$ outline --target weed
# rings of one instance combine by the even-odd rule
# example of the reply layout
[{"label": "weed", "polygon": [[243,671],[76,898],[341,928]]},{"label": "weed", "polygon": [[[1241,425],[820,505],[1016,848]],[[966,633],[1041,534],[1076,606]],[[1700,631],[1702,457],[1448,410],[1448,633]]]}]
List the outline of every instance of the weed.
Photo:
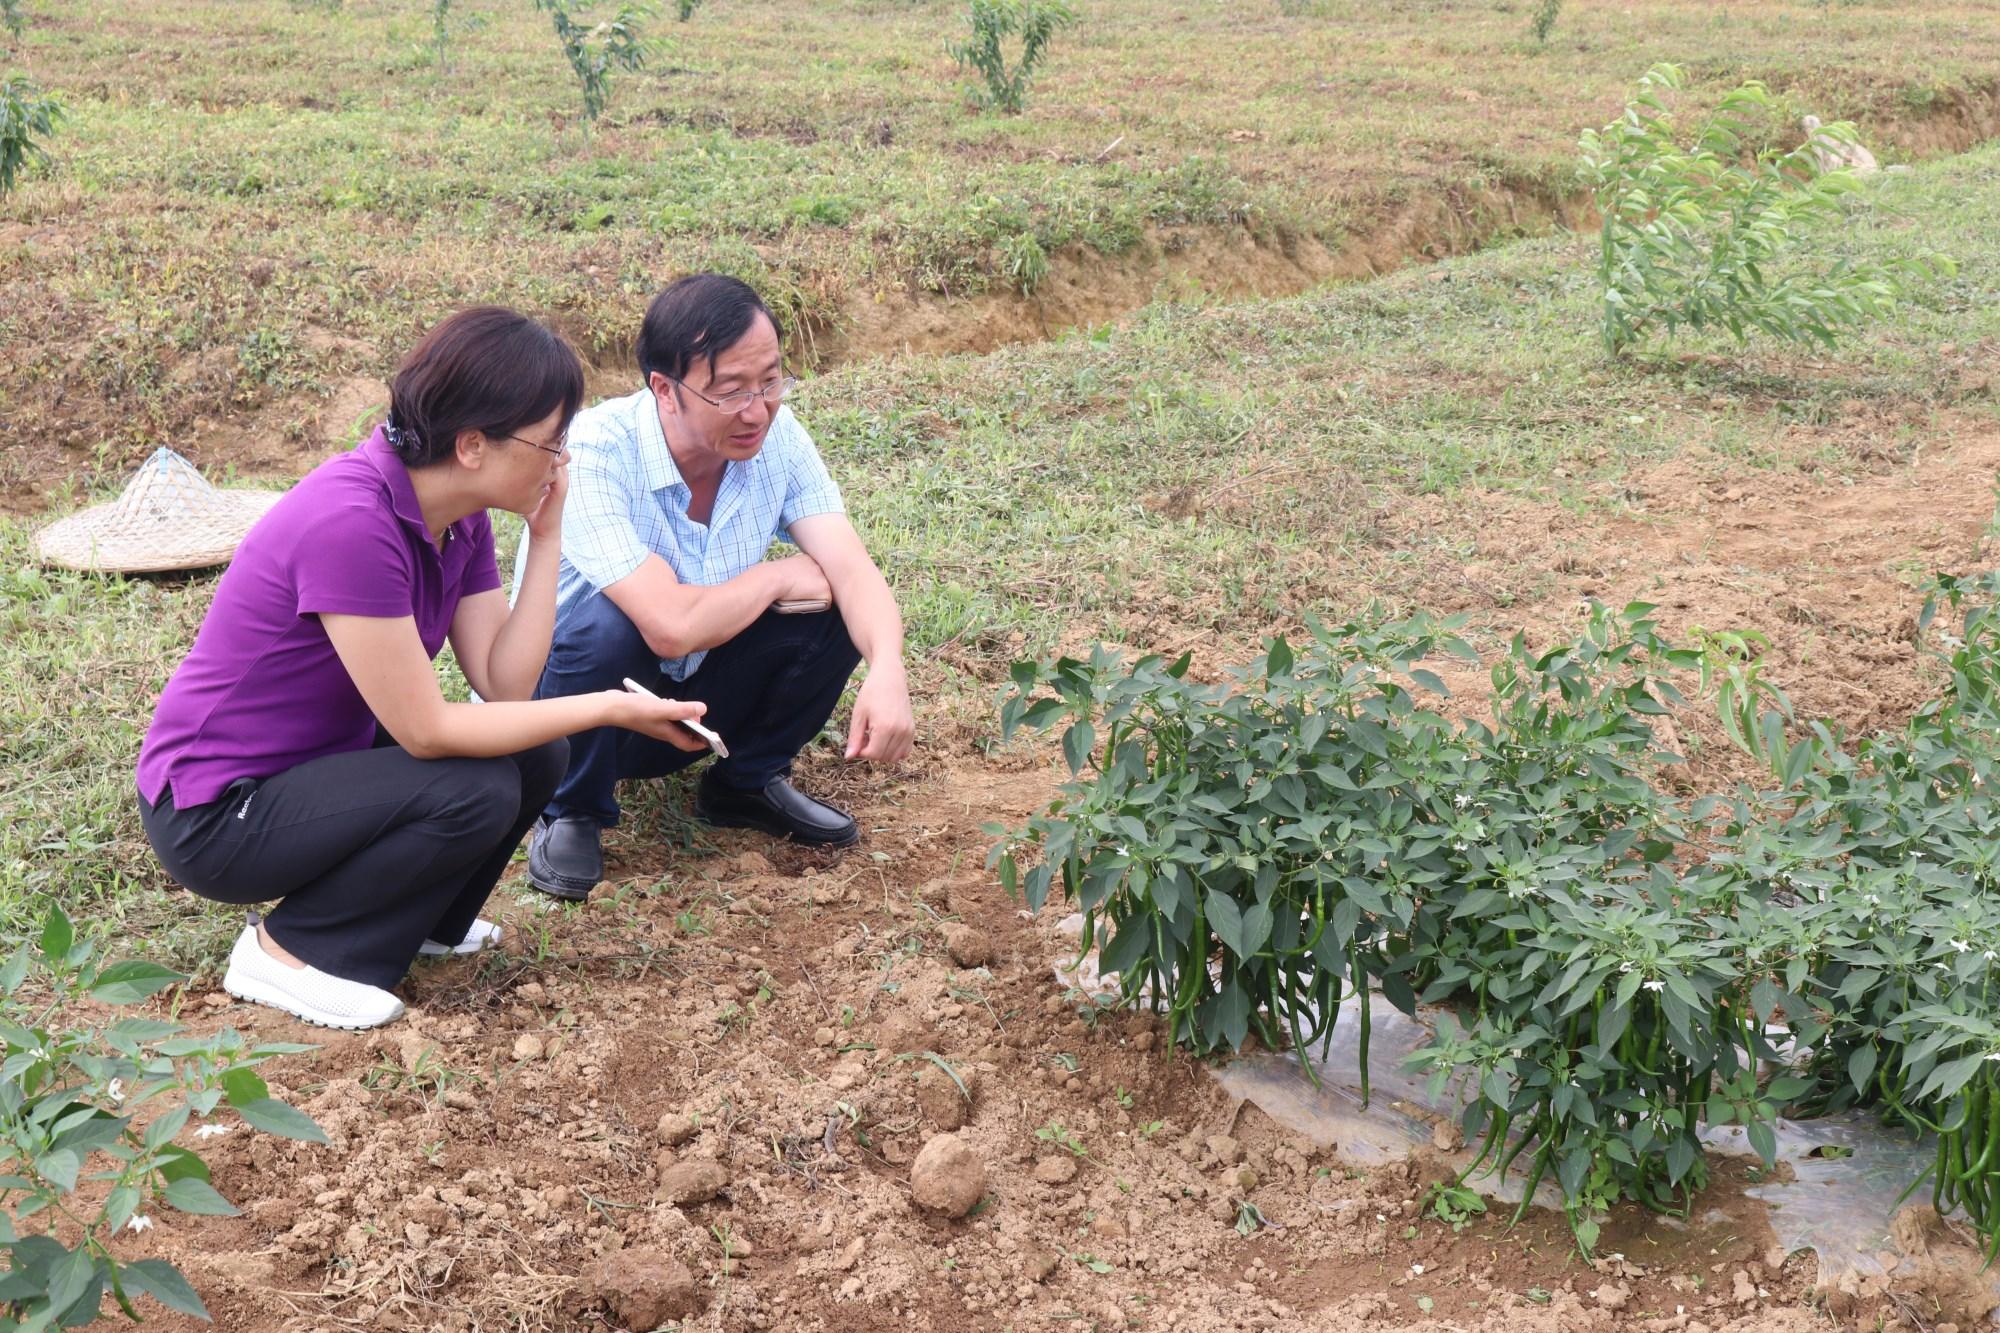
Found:
[{"label": "weed", "polygon": [[1048,1143],[1065,1150],[1075,1157],[1089,1159],[1089,1154],[1076,1134],[1059,1121],[1053,1121],[1034,1131],[1034,1138],[1038,1141]]},{"label": "weed", "polygon": [[1440,1182],[1431,1186],[1424,1201],[1424,1208],[1439,1220],[1449,1224],[1455,1232],[1463,1230],[1488,1211],[1486,1202],[1478,1192],[1466,1186],[1454,1183]]}]

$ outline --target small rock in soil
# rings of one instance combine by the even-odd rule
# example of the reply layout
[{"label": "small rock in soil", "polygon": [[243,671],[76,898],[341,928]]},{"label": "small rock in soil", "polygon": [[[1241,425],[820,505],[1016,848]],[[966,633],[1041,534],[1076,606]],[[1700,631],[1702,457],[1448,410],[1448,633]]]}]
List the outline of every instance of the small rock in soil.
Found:
[{"label": "small rock in soil", "polygon": [[693,1138],[696,1132],[696,1126],[690,1117],[676,1113],[669,1113],[661,1116],[657,1126],[657,1133],[661,1142],[669,1146],[680,1146]]},{"label": "small rock in soil", "polygon": [[1732,1276],[1732,1299],[1740,1304],[1749,1304],[1756,1300],[1756,1287],[1746,1271],[1738,1268]]},{"label": "small rock in soil", "polygon": [[1593,1294],[1599,1306],[1608,1311],[1615,1312],[1623,1308],[1629,1303],[1631,1296],[1630,1288],[1621,1284],[1605,1284],[1597,1288]]},{"label": "small rock in soil", "polygon": [[1043,1184],[1056,1185],[1066,1183],[1075,1177],[1077,1169],[1074,1159],[1070,1157],[1049,1157],[1038,1162],[1034,1170],[1034,1178]]},{"label": "small rock in soil", "polygon": [[679,1206],[705,1202],[715,1197],[727,1185],[727,1176],[720,1164],[711,1160],[695,1159],[675,1165],[662,1173],[658,1195],[664,1201]]},{"label": "small rock in soil", "polygon": [[1225,1165],[1232,1165],[1241,1160],[1242,1148],[1234,1138],[1224,1135],[1214,1135],[1207,1139],[1206,1146],[1219,1162]]},{"label": "small rock in soil", "polygon": [[955,1135],[941,1134],[930,1139],[918,1154],[911,1170],[912,1197],[920,1205],[951,1217],[964,1217],[984,1195],[986,1184],[985,1166],[976,1152]]},{"label": "small rock in soil", "polygon": [[634,1247],[610,1252],[595,1264],[586,1277],[587,1296],[606,1305],[624,1328],[653,1329],[698,1312],[700,1305],[700,1292],[692,1273],[665,1251],[648,1247]]},{"label": "small rock in soil", "polygon": [[954,963],[963,968],[975,968],[989,965],[993,957],[993,948],[990,938],[983,932],[963,923],[948,923],[942,929],[948,954]]},{"label": "small rock in soil", "polygon": [[1029,1258],[1024,1266],[1024,1271],[1029,1280],[1036,1283],[1044,1282],[1054,1273],[1060,1262],[1060,1256],[1053,1253],[1043,1253]]},{"label": "small rock in soil", "polygon": [[512,1048],[513,1058],[518,1061],[529,1061],[541,1058],[544,1053],[545,1045],[541,1037],[532,1033],[524,1033],[517,1037]]}]

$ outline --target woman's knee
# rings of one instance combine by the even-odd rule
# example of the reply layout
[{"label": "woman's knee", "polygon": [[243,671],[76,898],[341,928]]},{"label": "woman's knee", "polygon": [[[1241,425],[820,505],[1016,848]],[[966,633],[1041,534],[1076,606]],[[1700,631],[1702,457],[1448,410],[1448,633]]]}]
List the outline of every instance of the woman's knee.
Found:
[{"label": "woman's knee", "polygon": [[521,812],[538,811],[546,806],[567,772],[570,752],[569,738],[559,737],[512,756],[518,772],[519,808]]},{"label": "woman's knee", "polygon": [[522,808],[522,783],[519,771],[508,757],[492,758],[456,758],[425,761],[435,767],[423,794],[430,807],[428,817],[452,826],[453,832],[463,837],[497,839],[514,825]]}]

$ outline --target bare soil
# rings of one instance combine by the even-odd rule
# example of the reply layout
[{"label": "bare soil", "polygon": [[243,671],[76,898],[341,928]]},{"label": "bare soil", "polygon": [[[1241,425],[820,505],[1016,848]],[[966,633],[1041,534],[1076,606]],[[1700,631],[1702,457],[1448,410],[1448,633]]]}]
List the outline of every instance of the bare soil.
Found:
[{"label": "bare soil", "polygon": [[[1578,1259],[1559,1217],[1536,1211],[1511,1231],[1493,1216],[1460,1232],[1419,1214],[1429,1162],[1360,1171],[1228,1098],[1143,1015],[1090,1016],[1052,982],[1060,906],[1028,919],[983,870],[985,820],[1021,820],[1057,781],[1041,755],[980,753],[983,718],[937,718],[920,765],[887,781],[822,765],[808,779],[861,811],[862,848],[834,858],[721,834],[719,850],[677,851],[687,827],[657,802],[613,843],[614,883],[586,911],[544,916],[507,897],[508,955],[425,966],[405,984],[411,1015],[381,1033],[329,1036],[196,986],[201,1019],[322,1047],[272,1067],[272,1081],[327,1126],[330,1148],[235,1135],[213,1141],[217,1185],[246,1209],[234,1220],[167,1215],[127,1248],[181,1262],[227,1330],[572,1329],[992,1330],[1043,1327],[1179,1329],[1452,1327],[1510,1333],[1587,1329],[1970,1328],[1994,1303],[1961,1228],[1914,1209],[1897,1222],[1908,1258],[1887,1279],[1819,1291],[1813,1256],[1780,1251],[1738,1159],[1718,1159],[1702,1215],[1685,1223],[1629,1211],[1613,1217],[1595,1267]],[[1477,517],[1473,557],[1424,556],[1421,577],[1432,604],[1537,632],[1570,624],[1582,597],[1657,601],[1672,627],[1758,625],[1773,633],[1772,668],[1805,712],[1858,729],[1894,723],[1925,690],[1912,645],[1910,571],[1969,567],[1984,549],[2000,432],[1953,420],[1933,424],[1920,455],[1849,449],[1833,476],[1690,456],[1634,476],[1584,510],[1494,494],[1406,507],[1385,524],[1386,545],[1434,553]],[[984,1168],[981,1202],[957,1220],[913,1201],[909,1170],[926,1142],[953,1133]],[[1696,783],[1726,782],[1733,768],[1705,717],[1684,715]],[[1271,1223],[1244,1236],[1235,1227],[1246,1199]]]}]

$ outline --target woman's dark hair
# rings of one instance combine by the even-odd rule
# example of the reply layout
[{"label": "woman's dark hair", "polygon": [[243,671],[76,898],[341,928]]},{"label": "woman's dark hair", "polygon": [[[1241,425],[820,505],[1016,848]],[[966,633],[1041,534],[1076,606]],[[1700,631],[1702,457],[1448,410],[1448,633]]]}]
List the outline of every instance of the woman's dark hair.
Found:
[{"label": "woman's dark hair", "polygon": [[681,277],[658,294],[648,307],[635,347],[641,375],[648,381],[655,371],[677,381],[682,380],[697,357],[706,359],[712,377],[717,357],[740,340],[759,314],[770,321],[782,344],[783,328],[753,287],[735,278],[712,272]]},{"label": "woman's dark hair", "polygon": [[561,408],[563,428],[581,407],[585,385],[580,357],[560,335],[534,320],[503,307],[485,306],[459,311],[432,329],[405,358],[392,380],[388,438],[405,465],[419,469],[452,459],[459,434],[469,428],[495,438],[515,434]]}]

